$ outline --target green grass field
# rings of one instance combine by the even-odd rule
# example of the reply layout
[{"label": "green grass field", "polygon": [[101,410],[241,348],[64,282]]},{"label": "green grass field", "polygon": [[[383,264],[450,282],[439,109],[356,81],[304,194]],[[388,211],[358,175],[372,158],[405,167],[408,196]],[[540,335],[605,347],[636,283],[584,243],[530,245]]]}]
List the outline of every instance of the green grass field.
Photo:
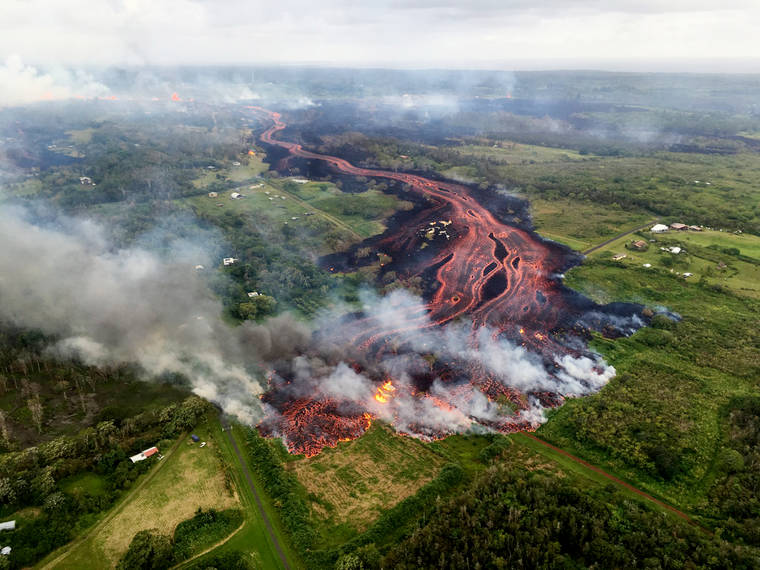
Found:
[{"label": "green grass field", "polygon": [[550,162],[564,162],[582,160],[588,160],[591,156],[585,156],[576,151],[572,150],[517,143],[512,141],[500,141],[491,145],[467,145],[457,146],[456,150],[459,154],[472,157],[479,160],[488,159],[495,159],[504,160],[511,164],[530,164]]},{"label": "green grass field", "polygon": [[341,443],[335,448],[325,448],[318,456],[287,462],[288,468],[294,471],[306,494],[310,506],[312,523],[320,537],[318,547],[323,548],[339,545],[367,529],[381,513],[417,491],[422,486],[433,479],[444,462],[443,458],[431,451],[426,445],[415,439],[395,435],[390,427],[376,423],[365,435],[356,440]]},{"label": "green grass field", "polygon": [[[737,234],[712,230],[700,232],[686,231],[652,235],[648,232],[641,232],[634,236],[628,236],[607,245],[591,254],[594,259],[610,259],[617,254],[626,254],[625,258],[617,262],[623,267],[632,268],[650,264],[653,270],[662,270],[670,272],[677,276],[686,273],[694,274],[684,280],[697,281],[701,279],[710,284],[723,286],[736,293],[760,299],[760,237],[747,234]],[[628,250],[625,245],[636,239],[642,239],[648,242],[648,249],[644,251]],[[684,250],[678,254],[662,251],[661,247],[675,247],[680,247]]]},{"label": "green grass field", "polygon": [[[215,555],[229,551],[238,551],[246,553],[249,563],[256,569],[266,570],[283,567],[258,508],[254,496],[245,479],[238,459],[229,441],[227,434],[223,432],[217,417],[213,417],[209,420],[213,430],[219,434],[218,442],[225,461],[231,467],[230,472],[235,484],[245,515],[244,526],[217,548],[213,548],[204,555],[180,565],[181,568],[203,568],[204,561]],[[275,533],[291,568],[301,568],[302,564],[290,545],[288,537],[282,529],[278,511],[264,492],[254,470],[249,466],[255,487],[262,501],[264,509],[274,528]],[[241,452],[245,456],[245,439],[244,428],[234,424],[231,428]]]},{"label": "green grass field", "polygon": [[592,202],[564,199],[547,200],[543,199],[535,199],[530,202],[533,219],[537,232],[541,235],[567,245],[579,251],[585,250],[618,234],[640,226],[650,220],[653,216],[640,212],[631,212],[619,207],[600,207]]},{"label": "green grass field", "polygon": [[185,437],[181,438],[176,448],[162,460],[152,459],[156,463],[146,477],[138,482],[138,486],[121,501],[94,527],[86,533],[83,540],[77,541],[50,556],[49,560],[55,561],[51,567],[59,568],[112,567],[126,551],[133,536],[140,530],[156,528],[162,533],[171,534],[178,523],[192,517],[198,507],[222,509],[234,507],[240,503],[237,494],[229,489],[225,481],[223,465],[218,454],[218,435],[212,428],[212,424],[200,425],[195,431],[207,444],[203,449]]}]

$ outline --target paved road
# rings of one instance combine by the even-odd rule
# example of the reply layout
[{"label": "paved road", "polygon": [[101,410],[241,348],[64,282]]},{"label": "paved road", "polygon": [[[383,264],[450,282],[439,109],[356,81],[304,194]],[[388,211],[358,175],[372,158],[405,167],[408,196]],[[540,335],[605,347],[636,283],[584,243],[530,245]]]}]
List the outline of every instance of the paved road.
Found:
[{"label": "paved road", "polygon": [[249,487],[252,492],[265,525],[283,565],[287,570],[291,570],[283,550],[274,532],[272,524],[265,511],[260,497],[254,485],[248,466],[241,453],[232,432],[232,428],[228,424],[222,423],[223,428],[226,432],[240,464],[242,467],[244,476]]},{"label": "paved road", "polygon": [[529,432],[521,432],[527,437],[551,449],[597,473],[617,484],[638,495],[670,511],[676,515],[706,532],[711,532],[700,525],[685,513],[672,506],[665,503],[646,493],[626,482],[587,462],[551,444]]},{"label": "paved road", "polygon": [[582,252],[583,255],[587,255],[617,240],[625,236],[636,232],[652,226],[654,224],[658,222],[655,220],[647,223],[643,225],[625,232],[623,232],[605,241]]}]

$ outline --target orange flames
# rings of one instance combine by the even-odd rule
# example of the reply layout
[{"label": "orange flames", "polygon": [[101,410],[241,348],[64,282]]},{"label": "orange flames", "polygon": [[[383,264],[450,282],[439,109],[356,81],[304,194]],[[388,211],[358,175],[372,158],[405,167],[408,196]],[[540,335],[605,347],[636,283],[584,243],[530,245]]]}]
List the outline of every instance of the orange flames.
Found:
[{"label": "orange flames", "polygon": [[181,99],[177,93],[175,91],[171,96],[171,100],[176,102],[181,101]]},{"label": "orange flames", "polygon": [[386,403],[393,394],[396,389],[392,384],[391,380],[387,380],[378,388],[374,398],[377,402],[382,403]]}]

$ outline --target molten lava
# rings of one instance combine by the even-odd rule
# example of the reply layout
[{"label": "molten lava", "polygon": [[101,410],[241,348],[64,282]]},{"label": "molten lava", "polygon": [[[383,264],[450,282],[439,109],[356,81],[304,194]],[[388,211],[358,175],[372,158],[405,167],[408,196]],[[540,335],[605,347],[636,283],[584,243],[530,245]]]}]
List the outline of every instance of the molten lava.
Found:
[{"label": "molten lava", "polygon": [[387,403],[393,393],[396,389],[392,384],[391,380],[387,380],[387,381],[377,388],[376,394],[374,396],[375,400],[380,403]]},{"label": "molten lava", "polygon": [[[412,221],[387,232],[372,244],[384,258],[392,259],[383,270],[393,270],[403,279],[420,278],[434,284],[427,288],[423,307],[388,307],[384,319],[359,318],[341,328],[342,341],[359,351],[367,363],[378,363],[387,358],[409,353],[422,354],[419,347],[409,348],[409,334],[435,328],[443,330],[466,318],[473,330],[462,351],[478,351],[483,341],[482,331],[488,331],[493,339],[512,339],[519,349],[535,355],[534,360],[543,362],[548,376],[556,378],[559,359],[584,355],[582,343],[566,339],[584,337],[586,325],[577,324],[588,315],[604,320],[605,309],[563,287],[559,274],[567,268],[569,251],[503,220],[476,198],[476,189],[455,182],[434,180],[416,174],[356,167],[343,158],[308,151],[299,144],[274,138],[285,126],[280,114],[256,107],[248,107],[272,120],[274,124],[259,136],[263,145],[287,150],[290,157],[323,162],[342,175],[382,178],[400,182],[429,201],[430,207],[416,214]],[[403,385],[403,399],[411,398],[422,412],[432,405],[456,425],[465,426],[474,421],[503,432],[536,428],[535,407],[559,406],[564,399],[561,393],[540,388],[524,393],[510,386],[510,378],[497,379],[482,365],[473,362],[441,361],[434,358],[429,370]],[[291,452],[312,455],[342,439],[361,436],[375,416],[395,423],[394,407],[401,405],[402,398],[394,379],[384,379],[367,402],[325,400],[318,396],[311,398],[288,396],[289,384],[274,389],[263,398],[277,413],[266,418],[260,429],[265,433],[283,436]],[[427,438],[444,437],[447,433],[408,423],[400,431]],[[455,402],[467,402],[465,409],[487,409],[475,417],[464,414]],[[511,413],[497,413],[495,401],[510,401]],[[623,312],[630,318],[639,308],[628,306]],[[437,395],[430,392],[431,385],[439,386]]]}]

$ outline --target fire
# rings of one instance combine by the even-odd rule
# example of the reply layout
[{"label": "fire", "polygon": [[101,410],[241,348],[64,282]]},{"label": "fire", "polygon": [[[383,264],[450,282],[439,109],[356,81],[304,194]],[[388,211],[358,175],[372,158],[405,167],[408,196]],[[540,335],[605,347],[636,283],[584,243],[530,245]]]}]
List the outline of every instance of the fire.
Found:
[{"label": "fire", "polygon": [[177,93],[175,91],[171,96],[171,100],[176,102],[181,101],[181,99]]},{"label": "fire", "polygon": [[253,150],[249,150],[248,153],[249,156],[255,156],[256,154],[257,153]]},{"label": "fire", "polygon": [[520,327],[519,332],[521,335],[525,333],[525,331],[523,327]]},{"label": "fire", "polygon": [[382,403],[386,403],[396,389],[392,384],[391,380],[387,380],[378,388],[374,398],[377,402]]}]

